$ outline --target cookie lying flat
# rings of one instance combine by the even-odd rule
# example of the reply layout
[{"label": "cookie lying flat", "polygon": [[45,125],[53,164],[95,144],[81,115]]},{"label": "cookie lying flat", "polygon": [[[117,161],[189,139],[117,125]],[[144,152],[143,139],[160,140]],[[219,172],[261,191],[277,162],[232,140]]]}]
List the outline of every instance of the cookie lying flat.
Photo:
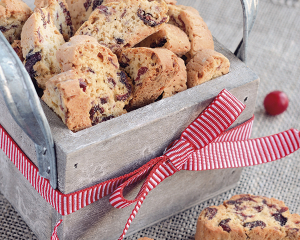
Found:
[{"label": "cookie lying flat", "polygon": [[162,29],[148,37],[138,44],[139,47],[161,48],[165,48],[171,51],[177,55],[179,57],[180,57],[190,51],[191,45],[187,36],[181,29],[173,25],[169,24],[165,24],[162,28]]},{"label": "cookie lying flat", "polygon": [[45,9],[36,8],[34,12],[26,22],[23,27],[21,38],[21,45],[23,54],[25,67],[31,77],[36,79],[37,83],[40,88],[45,89],[45,85],[48,80],[52,77],[60,72],[60,68],[58,63],[56,59],[56,52],[60,45],[61,45],[65,42],[63,36],[59,32],[53,22],[49,12]]},{"label": "cookie lying flat", "polygon": [[87,35],[95,37],[99,43],[110,48],[115,53],[120,53],[121,49],[132,47],[148,36],[159,30],[168,19],[167,13],[168,8],[164,0],[157,0],[153,1],[143,0],[125,0],[118,2],[113,2],[97,7],[94,12],[90,15],[89,19],[77,30],[76,35]]},{"label": "cookie lying flat", "polygon": [[230,64],[229,60],[222,54],[210,49],[206,49],[197,52],[195,56],[189,62],[186,67],[187,69],[187,84],[188,88],[194,87],[212,79],[223,75],[229,73]]},{"label": "cookie lying flat", "polygon": [[23,25],[30,16],[32,13],[32,11],[23,1],[19,0],[3,0],[1,1],[0,2],[0,30],[3,34],[10,44],[12,44],[14,40],[20,40],[20,37]]},{"label": "cookie lying flat", "polygon": [[217,206],[212,206],[207,208],[202,211],[198,219],[195,240],[211,240],[216,239],[229,240],[263,240],[267,239],[274,240],[300,240],[300,216],[296,214],[290,214],[289,210],[282,201],[277,200],[273,198],[269,198],[245,194],[233,196],[229,201],[224,201],[223,205]]},{"label": "cookie lying flat", "polygon": [[65,41],[68,41],[70,37],[72,37],[74,33],[75,33],[70,15],[67,4],[65,0],[35,0],[35,3],[34,3],[37,8],[46,8],[47,10],[50,14],[55,25],[59,31],[63,36]]},{"label": "cookie lying flat", "polygon": [[179,92],[183,91],[187,89],[187,76],[186,67],[184,61],[180,58],[178,58],[178,63],[180,68],[179,71],[166,86],[164,89],[163,93],[162,98],[166,98],[174,95]]},{"label": "cookie lying flat", "polygon": [[24,61],[23,54],[22,55],[21,41],[19,40],[14,40],[14,41],[11,45],[11,46],[14,50],[20,59],[22,63]]},{"label": "cookie lying flat", "polygon": [[179,67],[178,58],[175,54],[170,51],[166,49],[150,48],[142,48],[132,48],[124,50],[120,58],[120,65],[125,71],[132,80],[134,85],[133,96],[132,100],[130,101],[128,109],[132,110],[140,107],[144,106],[153,102],[163,93],[164,89],[170,82],[179,72]]},{"label": "cookie lying flat", "polygon": [[[71,130],[76,131],[99,123],[121,115],[121,114],[126,113],[125,106],[131,99],[132,86],[130,80],[124,72],[119,70],[119,64],[116,55],[113,54],[110,49],[100,45],[93,37],[85,36],[76,36],[71,38],[69,42],[62,45],[57,53],[57,59],[63,72],[71,70],[79,76],[75,78],[78,86],[84,94],[88,96],[90,100],[90,107],[84,112],[89,114],[85,116],[85,119],[89,118],[88,124],[78,124],[78,128],[76,124],[66,124]],[[54,84],[48,86],[53,89]],[[74,122],[80,122],[80,118],[78,121],[72,120]],[[47,86],[46,90],[50,91]],[[76,116],[71,116],[75,118]],[[82,116],[77,116],[79,118]]]},{"label": "cookie lying flat", "polygon": [[84,22],[87,21],[92,12],[93,11],[99,6],[109,0],[66,0],[66,1],[68,5],[73,25],[76,32]]},{"label": "cookie lying flat", "polygon": [[180,5],[168,5],[169,9],[168,14],[170,18],[169,23],[177,26],[186,33],[189,38],[191,45],[191,50],[185,55],[186,59],[186,62],[189,62],[192,57],[196,54],[196,52],[202,49],[214,49],[214,44],[212,35],[206,24],[201,17],[196,9]]}]

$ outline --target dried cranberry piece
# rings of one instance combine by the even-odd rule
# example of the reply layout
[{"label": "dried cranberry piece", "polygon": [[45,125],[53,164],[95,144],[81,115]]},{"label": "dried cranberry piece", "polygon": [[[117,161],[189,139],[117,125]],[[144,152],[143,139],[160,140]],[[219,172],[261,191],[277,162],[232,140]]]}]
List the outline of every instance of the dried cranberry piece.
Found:
[{"label": "dried cranberry piece", "polygon": [[103,0],[94,0],[93,2],[92,11],[94,11],[97,7],[103,3]]},{"label": "dried cranberry piece", "polygon": [[131,93],[128,93],[124,94],[116,95],[117,100],[120,101],[125,101],[129,98],[130,94]]},{"label": "dried cranberry piece", "polygon": [[106,104],[108,101],[108,97],[103,97],[105,98],[100,98],[101,105],[102,104]]},{"label": "dried cranberry piece", "polygon": [[138,71],[137,76],[135,80],[135,82],[139,81],[141,76],[145,74],[148,70],[148,68],[146,67],[141,67]]},{"label": "dried cranberry piece", "polygon": [[98,123],[99,123],[99,118],[98,116],[94,116],[98,113],[102,114],[104,111],[104,109],[98,105],[94,105],[91,109],[89,113],[90,114],[90,118],[92,122],[92,125],[94,125]]},{"label": "dried cranberry piece", "polygon": [[46,23],[46,18],[44,13],[41,8],[40,10],[39,8],[39,12],[40,11],[43,24],[43,26],[46,30],[47,21]]},{"label": "dried cranberry piece", "polygon": [[50,13],[51,12],[48,12],[48,18],[47,23],[50,24],[50,18],[51,20]]},{"label": "dried cranberry piece", "polygon": [[262,211],[264,207],[262,206],[255,206],[257,207],[252,207],[259,212],[261,212]]},{"label": "dried cranberry piece", "polygon": [[285,218],[281,213],[275,213],[271,215],[275,218],[275,220],[279,222],[281,226],[284,226],[286,224],[287,220],[286,216]]},{"label": "dried cranberry piece", "polygon": [[137,12],[138,17],[144,22],[144,24],[149,26],[154,27],[163,23],[167,20],[167,17],[164,17],[160,22],[156,22],[156,18],[155,20],[154,17],[149,13],[147,13],[143,10],[139,8]]},{"label": "dried cranberry piece", "polygon": [[0,31],[4,33],[5,32],[9,30],[10,29],[3,26],[0,26]]},{"label": "dried cranberry piece", "polygon": [[107,81],[113,85],[114,88],[116,84],[116,83],[114,79],[110,77],[106,80],[109,80]]},{"label": "dried cranberry piece", "polygon": [[120,17],[122,19],[125,15],[127,11],[126,7]]},{"label": "dried cranberry piece", "polygon": [[206,219],[207,217],[209,221],[210,220],[217,214],[218,210],[215,208],[211,208],[209,207],[205,209],[207,210],[205,215]]},{"label": "dried cranberry piece", "polygon": [[67,26],[71,27],[70,28],[70,36],[74,35],[73,34],[73,27],[71,18],[70,13],[67,9],[65,5],[64,6],[63,2],[60,2],[59,4],[62,9],[63,9],[63,13],[64,13]]},{"label": "dried cranberry piece", "polygon": [[114,67],[118,69],[119,67],[116,65],[111,57],[108,57],[108,59]]},{"label": "dried cranberry piece", "polygon": [[240,213],[236,213],[241,216],[242,216],[245,221],[247,218],[251,218],[255,216],[253,215],[247,215],[242,212]]},{"label": "dried cranberry piece", "polygon": [[115,38],[115,39],[118,45],[119,44],[123,44],[124,43],[124,39],[119,38]]},{"label": "dried cranberry piece", "polygon": [[152,43],[150,45],[151,48],[163,47],[167,42],[167,39],[165,38],[161,38]]},{"label": "dried cranberry piece", "polygon": [[122,68],[126,68],[128,65],[129,67],[130,59],[128,58],[123,54],[122,54],[120,60],[120,62],[119,63]]},{"label": "dried cranberry piece", "polygon": [[80,89],[81,87],[84,92],[86,91],[87,84],[84,80],[80,78],[79,81],[79,83]]},{"label": "dried cranberry piece", "polygon": [[62,34],[63,33],[62,28],[62,24],[60,24],[59,32]]},{"label": "dried cranberry piece", "polygon": [[26,60],[25,67],[31,78],[34,78],[36,76],[36,72],[34,71],[33,67],[36,63],[42,59],[41,52],[41,51],[33,53],[34,54],[30,54],[34,51],[32,50],[31,50],[26,57],[25,62]]},{"label": "dried cranberry piece", "polygon": [[95,74],[95,71],[89,67],[88,66],[88,70],[87,71],[92,73]]},{"label": "dried cranberry piece", "polygon": [[112,115],[109,116],[105,117],[102,118],[102,122],[109,120],[115,117]]},{"label": "dried cranberry piece", "polygon": [[108,7],[101,5],[96,8],[100,10],[98,11],[101,13],[103,13],[107,16],[108,16],[112,13],[108,12]]},{"label": "dried cranberry piece", "polygon": [[227,219],[222,220],[219,224],[219,226],[221,226],[224,231],[229,232],[231,231],[231,229],[229,225],[228,226],[228,222],[232,219],[229,218]]},{"label": "dried cranberry piece", "polygon": [[87,1],[83,4],[87,12],[89,10],[87,9],[91,6],[92,0],[85,0]]},{"label": "dried cranberry piece", "polygon": [[249,228],[251,230],[256,227],[261,227],[262,229],[266,227],[266,225],[263,221],[257,220],[259,221],[248,222],[243,225],[245,227]]},{"label": "dried cranberry piece", "polygon": [[280,213],[282,213],[288,211],[288,207],[283,207],[279,210],[277,211]]}]

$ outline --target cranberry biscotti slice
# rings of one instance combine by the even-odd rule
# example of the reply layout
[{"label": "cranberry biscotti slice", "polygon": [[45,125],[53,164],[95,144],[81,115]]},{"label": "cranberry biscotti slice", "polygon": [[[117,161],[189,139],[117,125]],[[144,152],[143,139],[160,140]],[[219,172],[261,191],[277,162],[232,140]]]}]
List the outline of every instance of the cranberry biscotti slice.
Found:
[{"label": "cranberry biscotti slice", "polygon": [[178,5],[168,5],[169,9],[168,14],[170,18],[169,23],[179,27],[181,29],[188,35],[191,45],[191,50],[185,55],[187,63],[196,53],[196,52],[202,49],[210,49],[214,50],[214,43],[212,35],[206,24],[195,8]]},{"label": "cranberry biscotti slice", "polygon": [[115,53],[119,54],[122,48],[128,48],[132,47],[150,35],[158,31],[168,19],[167,13],[168,9],[167,4],[162,0],[124,0],[103,4],[96,8],[87,21],[80,27],[76,33],[76,35],[87,35],[95,37],[99,43],[110,48]]},{"label": "cranberry biscotti slice", "polygon": [[172,52],[166,49],[161,49],[157,48],[153,49],[140,47],[141,48],[132,48],[124,50],[121,55],[120,60],[120,65],[125,71],[132,80],[134,88],[133,89],[133,97],[129,104],[128,109],[132,110],[146,105],[151,103],[155,101],[163,92],[166,87],[170,82],[178,73],[180,69],[178,61],[178,57]]},{"label": "cranberry biscotti slice", "polygon": [[52,77],[60,72],[60,68],[58,63],[56,59],[56,52],[59,47],[65,42],[63,36],[59,32],[51,19],[50,14],[46,9],[41,8],[36,8],[34,12],[26,22],[23,27],[21,38],[21,44],[23,56],[25,59],[24,63],[26,69],[31,77],[36,79],[37,83],[40,88],[45,89],[45,85],[48,80]]},{"label": "cranberry biscotti slice", "polygon": [[73,26],[69,10],[68,11],[68,6],[65,0],[35,0],[35,3],[34,3],[37,8],[46,8],[47,10],[50,14],[55,25],[59,31],[63,36],[65,41],[68,41],[70,37],[72,37],[75,32]]},{"label": "cranberry biscotti slice", "polygon": [[222,54],[210,49],[204,49],[197,52],[195,56],[190,60],[186,66],[187,72],[187,86],[190,88],[199,85],[212,79],[226,74],[229,72],[230,64],[229,60]]},{"label": "cranberry biscotti slice", "polygon": [[93,11],[99,6],[109,0],[66,0],[66,1],[68,5],[73,25],[76,32],[84,22],[87,21],[92,12]]},{"label": "cranberry biscotti slice", "polygon": [[296,214],[290,214],[289,210],[282,201],[276,199],[246,194],[232,196],[231,200],[224,201],[223,205],[217,206],[212,206],[207,208],[202,211],[198,219],[195,240],[211,240],[215,239],[230,240],[263,240],[267,239],[278,240],[300,240],[300,216]]},{"label": "cranberry biscotti slice", "polygon": [[[76,36],[71,38],[69,42],[62,45],[57,53],[57,58],[63,72],[71,70],[76,74],[75,81],[77,85],[77,89],[81,89],[82,94],[86,96],[89,100],[89,107],[85,111],[85,124],[81,123],[82,116],[70,113],[67,107],[59,114],[63,120],[67,117],[70,121],[64,121],[71,130],[76,131],[85,128],[121,115],[121,114],[126,113],[125,106],[130,100],[132,96],[132,87],[130,79],[123,71],[119,70],[119,65],[117,57],[107,48],[99,44],[93,37],[85,36]],[[53,92],[56,84],[57,77],[55,77],[47,87],[45,92]],[[51,94],[55,97],[43,97],[48,99],[57,98],[54,96],[63,94],[61,91],[55,94]],[[54,109],[53,105],[50,100],[44,100],[48,105]],[[60,112],[58,104],[56,110],[56,112]]]},{"label": "cranberry biscotti slice", "polygon": [[184,55],[188,52],[190,51],[191,45],[189,41],[189,39],[185,32],[184,32],[179,28],[173,25],[169,24],[165,24],[162,28],[162,29],[148,37],[138,44],[139,47],[161,48],[165,48],[171,51],[177,55],[179,57],[183,56]]},{"label": "cranberry biscotti slice", "polygon": [[1,0],[0,3],[0,30],[3,34],[10,44],[12,44],[14,40],[20,40],[20,37],[23,25],[30,16],[32,13],[32,11],[23,1],[19,0]]}]

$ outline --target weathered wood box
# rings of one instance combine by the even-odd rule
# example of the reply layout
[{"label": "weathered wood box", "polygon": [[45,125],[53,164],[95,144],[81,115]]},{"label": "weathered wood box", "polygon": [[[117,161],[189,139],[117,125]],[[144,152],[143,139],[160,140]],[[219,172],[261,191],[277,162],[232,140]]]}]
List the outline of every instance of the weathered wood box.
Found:
[{"label": "weathered wood box", "polygon": [[[58,189],[63,193],[70,193],[96,184],[115,177],[123,175],[136,169],[155,157],[162,155],[164,150],[171,142],[179,137],[181,133],[200,113],[222,89],[226,88],[240,100],[246,104],[246,109],[232,126],[241,124],[253,116],[259,80],[256,74],[252,71],[242,62],[215,40],[215,49],[227,56],[231,63],[230,73],[199,86],[187,90],[172,97],[164,99],[147,106],[128,113],[119,117],[75,133],[67,129],[57,115],[53,112],[41,101],[43,109],[50,125],[55,144],[58,178]],[[58,230],[58,236],[60,240],[69,239],[102,239],[109,240],[117,239],[121,233],[133,207],[129,207],[121,210],[113,208],[106,197],[67,216],[62,216],[50,205],[43,198],[24,177],[5,154],[0,149],[0,190],[27,223],[39,239],[50,239],[54,226],[59,220],[64,219]],[[238,183],[242,169],[225,169],[199,172],[181,171],[168,178],[149,194],[129,230],[127,236],[143,228],[217,195],[234,187]],[[1,95],[0,100],[0,123],[34,164],[38,164],[34,145],[32,141],[12,118]],[[141,186],[141,182],[128,190],[127,198],[133,198]]]}]

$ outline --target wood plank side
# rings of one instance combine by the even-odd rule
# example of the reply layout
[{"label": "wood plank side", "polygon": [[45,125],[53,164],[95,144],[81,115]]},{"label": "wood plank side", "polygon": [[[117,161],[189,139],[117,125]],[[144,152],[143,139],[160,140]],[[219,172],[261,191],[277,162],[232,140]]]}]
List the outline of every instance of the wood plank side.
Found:
[{"label": "wood plank side", "polygon": [[39,239],[50,239],[55,224],[60,218],[58,212],[49,204],[45,201],[41,195],[33,188],[29,182],[5,154],[0,148],[0,191],[11,204]]}]

